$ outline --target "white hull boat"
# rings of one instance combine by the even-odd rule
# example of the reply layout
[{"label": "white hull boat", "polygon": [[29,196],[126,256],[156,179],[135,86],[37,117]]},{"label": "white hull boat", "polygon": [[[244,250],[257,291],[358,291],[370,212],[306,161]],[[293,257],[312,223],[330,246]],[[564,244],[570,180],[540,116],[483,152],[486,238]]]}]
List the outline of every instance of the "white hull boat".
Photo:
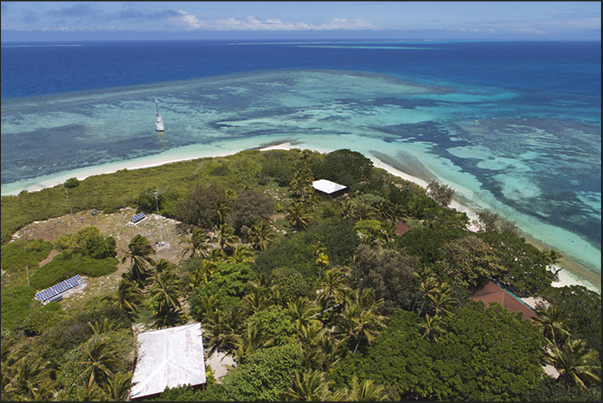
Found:
[{"label": "white hull boat", "polygon": [[158,104],[158,100],[155,100],[155,101],[157,108],[157,112],[156,116],[155,127],[157,132],[163,132],[165,131],[163,121],[161,116],[159,112]]}]

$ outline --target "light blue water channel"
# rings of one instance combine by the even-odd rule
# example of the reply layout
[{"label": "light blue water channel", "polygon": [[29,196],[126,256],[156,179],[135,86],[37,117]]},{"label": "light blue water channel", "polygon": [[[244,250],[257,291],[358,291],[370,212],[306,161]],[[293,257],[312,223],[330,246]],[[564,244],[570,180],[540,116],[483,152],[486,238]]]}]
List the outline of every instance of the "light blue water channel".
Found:
[{"label": "light blue water channel", "polygon": [[[571,105],[552,106],[543,111],[535,106],[534,99],[507,89],[483,87],[428,85],[401,80],[389,75],[329,70],[286,70],[252,73],[31,98],[2,102],[2,194],[13,194],[49,179],[81,176],[91,169],[123,167],[126,162],[137,165],[163,160],[200,157],[244,149],[275,141],[295,140],[300,147],[327,151],[343,148],[359,151],[376,160],[372,152],[384,153],[415,175],[426,177],[431,175],[451,186],[474,207],[494,209],[529,234],[582,263],[600,276],[600,118],[590,123],[573,119]],[[154,131],[155,99],[159,99],[166,132],[159,134]],[[428,175],[409,166],[407,155],[418,159]]]}]

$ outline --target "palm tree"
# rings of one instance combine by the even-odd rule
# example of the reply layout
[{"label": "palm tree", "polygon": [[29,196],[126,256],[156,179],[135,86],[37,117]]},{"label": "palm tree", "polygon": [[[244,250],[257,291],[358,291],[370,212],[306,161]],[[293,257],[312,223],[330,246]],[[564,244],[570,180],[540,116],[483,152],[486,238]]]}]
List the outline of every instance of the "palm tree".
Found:
[{"label": "palm tree", "polygon": [[418,294],[413,305],[413,311],[419,298],[422,296],[423,300],[419,311],[418,316],[420,316],[423,310],[426,300],[436,291],[437,287],[437,283],[436,278],[431,269],[427,268],[413,273],[414,277],[418,280]]},{"label": "palm tree", "polygon": [[126,401],[130,400],[130,394],[131,382],[133,374],[129,373],[118,372],[111,378],[106,387],[107,392],[109,400],[114,401]]},{"label": "palm tree", "polygon": [[[199,309],[201,316],[200,321],[204,323],[206,322],[210,325],[218,320],[218,316],[222,314],[219,308],[220,301],[216,295],[207,296],[201,295],[199,301],[200,309]],[[205,330],[207,330],[204,325]]]},{"label": "palm tree", "polygon": [[180,303],[178,299],[179,286],[177,285],[178,278],[172,270],[165,270],[157,274],[155,281],[150,291],[149,301],[154,307],[155,325],[160,328],[172,325],[177,321],[180,313]]},{"label": "palm tree", "polygon": [[297,320],[299,321],[294,322],[295,334],[298,341],[305,347],[316,347],[318,344],[320,336],[324,330],[324,328],[321,322],[317,320],[309,320],[303,321]]},{"label": "palm tree", "polygon": [[233,343],[236,349],[234,353],[236,362],[240,365],[244,363],[247,356],[255,352],[259,349],[268,347],[273,341],[271,337],[266,333],[262,327],[252,323],[247,323],[245,328],[241,334],[238,334],[233,337]]},{"label": "palm tree", "polygon": [[368,220],[373,219],[376,213],[376,211],[374,207],[367,203],[362,203],[356,207],[355,216],[358,220]]},{"label": "palm tree", "polygon": [[[50,362],[32,354],[23,355],[29,349],[26,347],[22,348],[15,348],[8,354],[7,361],[3,362],[2,381],[3,393],[12,394],[18,396],[24,400],[47,400],[52,397],[55,391],[56,382],[52,379],[55,372]],[[8,367],[8,362],[12,362],[12,366]]]},{"label": "palm tree", "polygon": [[426,314],[422,322],[419,322],[418,325],[422,330],[421,338],[428,340],[431,340],[437,343],[440,336],[444,333],[444,329],[440,325],[440,317],[436,315],[433,317],[428,314]]},{"label": "palm tree", "polygon": [[586,344],[583,340],[569,338],[562,348],[553,343],[548,351],[546,352],[545,363],[552,365],[560,374],[557,380],[564,383],[569,392],[571,385],[578,385],[581,389],[588,390],[585,381],[588,380],[600,383],[600,378],[597,374],[600,370],[600,366],[595,365],[598,354],[597,350],[588,349]]},{"label": "palm tree", "polygon": [[83,377],[87,378],[86,386],[89,390],[95,381],[98,383],[104,384],[117,372],[122,368],[122,363],[117,357],[117,346],[113,343],[108,342],[94,336],[84,344],[83,348],[84,356],[84,360],[76,362],[76,364],[84,366],[83,370],[73,383],[74,384]]},{"label": "palm tree", "polygon": [[205,259],[201,262],[201,266],[197,267],[192,277],[192,282],[188,285],[193,289],[201,284],[205,283],[209,283],[218,269],[218,266],[216,262]]},{"label": "palm tree", "polygon": [[273,300],[273,296],[269,295],[269,293],[265,291],[261,291],[253,291],[243,297],[243,302],[245,303],[244,308],[248,315],[252,315],[273,305],[275,301]]},{"label": "palm tree", "polygon": [[316,313],[316,306],[312,304],[308,298],[304,297],[293,300],[287,303],[287,310],[293,321],[295,327],[305,325],[311,322],[310,317]]},{"label": "palm tree", "polygon": [[319,266],[319,279],[321,278],[321,274],[324,267],[325,270],[329,265],[329,260],[328,256],[324,253],[320,252],[316,261],[316,262]]},{"label": "palm tree", "polygon": [[344,273],[341,268],[336,267],[326,271],[325,276],[319,283],[317,287],[320,291],[317,302],[326,309],[329,307],[330,303],[339,304],[343,302],[343,296],[342,292],[345,288],[346,278]]},{"label": "palm tree", "polygon": [[389,217],[391,208],[391,204],[390,202],[386,200],[382,200],[382,201],[377,202],[374,207],[375,208],[375,212],[379,215],[381,219],[385,220]]},{"label": "palm tree", "polygon": [[190,241],[192,245],[182,250],[182,259],[188,253],[190,258],[197,256],[197,253],[204,257],[207,256],[208,251],[212,248],[206,243],[210,238],[201,228],[195,227],[192,232]]},{"label": "palm tree", "polygon": [[560,262],[563,257],[564,256],[552,248],[547,255],[547,260],[549,265],[554,265]]},{"label": "palm tree", "polygon": [[225,261],[227,257],[225,253],[222,249],[218,248],[214,248],[210,250],[210,251],[207,255],[206,260],[208,260],[216,263],[221,261]]},{"label": "palm tree", "polygon": [[443,282],[435,287],[431,293],[425,293],[429,299],[429,305],[434,311],[435,316],[448,315],[452,315],[452,309],[460,302],[453,295],[453,291],[451,286],[447,282]]},{"label": "palm tree", "polygon": [[373,380],[367,379],[361,385],[358,381],[358,377],[354,374],[352,378],[352,385],[351,389],[343,389],[339,390],[333,394],[333,401],[380,401],[387,400],[387,394],[385,388],[379,385],[375,385]]},{"label": "palm tree", "polygon": [[79,401],[98,401],[105,400],[106,396],[102,389],[95,383],[94,383],[89,386],[81,385],[76,388],[76,394],[75,398]]},{"label": "palm tree", "polygon": [[150,256],[156,253],[147,238],[139,234],[135,235],[128,246],[129,251],[127,255],[123,258],[122,263],[129,257],[131,265],[131,271],[132,277],[140,284],[151,274],[151,270],[149,269],[148,264],[154,265],[154,261]]},{"label": "palm tree", "polygon": [[329,370],[344,357],[347,352],[347,348],[345,340],[341,340],[336,338],[334,333],[328,330],[326,330],[320,334],[318,340],[318,346],[320,350],[325,357],[324,363],[322,365],[322,369]]},{"label": "palm tree", "polygon": [[93,330],[94,335],[99,335],[107,332],[116,330],[117,326],[114,322],[109,322],[107,318],[105,317],[100,323],[97,319],[94,323],[88,322],[89,327]]},{"label": "palm tree", "polygon": [[342,216],[342,218],[354,217],[355,216],[356,204],[349,200],[341,200],[338,204],[338,206],[341,212]]},{"label": "palm tree", "polygon": [[376,313],[377,309],[383,304],[383,300],[373,302],[372,293],[368,290],[361,291],[357,289],[352,293],[350,298],[345,301],[345,309],[337,318],[336,333],[351,342],[356,341],[353,353],[356,352],[363,338],[370,344],[375,338],[384,325],[385,317],[381,316]]},{"label": "palm tree", "polygon": [[381,229],[379,232],[379,234],[384,242],[384,243],[388,243],[394,240],[396,236],[395,231],[396,230],[396,226],[390,221],[386,221],[386,222],[381,223]]},{"label": "palm tree", "polygon": [[226,258],[227,261],[239,264],[241,263],[245,263],[249,264],[255,261],[256,255],[255,250],[251,249],[244,245],[238,245],[233,251],[232,255]]},{"label": "palm tree", "polygon": [[234,348],[235,335],[240,334],[242,325],[245,320],[245,312],[239,307],[235,307],[223,312],[217,308],[213,313],[206,318],[207,322],[203,337],[207,340],[208,352],[208,357],[216,351],[228,351]]},{"label": "palm tree", "polygon": [[230,212],[230,207],[226,201],[224,200],[220,200],[215,203],[215,208],[217,215],[217,225],[223,224],[226,217]]},{"label": "palm tree", "polygon": [[27,383],[25,393],[19,394],[20,399],[26,401],[47,401],[52,400],[56,392],[56,381],[49,378],[42,381],[33,382],[28,380]]},{"label": "palm tree", "polygon": [[234,244],[240,242],[238,237],[235,235],[235,231],[232,227],[227,224],[221,224],[214,227],[216,232],[213,238],[212,237],[212,242],[217,242],[221,250],[225,251],[228,250],[234,249]]},{"label": "palm tree", "polygon": [[561,346],[562,344],[571,334],[563,322],[563,316],[561,311],[558,306],[554,305],[546,309],[540,309],[536,310],[537,316],[534,320],[541,325],[540,329],[546,339],[551,343]]},{"label": "palm tree", "polygon": [[285,395],[296,401],[321,401],[328,400],[329,392],[329,388],[334,382],[326,380],[325,372],[313,370],[306,370],[302,372],[295,369],[292,382],[285,392]]},{"label": "palm tree", "polygon": [[[132,317],[137,315],[140,310],[140,306],[144,301],[144,296],[137,285],[132,279],[129,273],[124,273],[118,287],[116,298],[112,296],[110,297],[115,300],[114,305],[127,313]],[[104,299],[108,299],[106,296]]]},{"label": "palm tree", "polygon": [[305,231],[308,227],[309,223],[313,220],[313,217],[307,213],[306,209],[302,203],[297,201],[292,203],[288,210],[287,218],[296,231]]},{"label": "palm tree", "polygon": [[253,224],[249,231],[250,240],[254,247],[260,251],[264,251],[268,248],[269,244],[273,242],[276,237],[276,232],[272,230],[270,226],[267,222],[260,220]]}]

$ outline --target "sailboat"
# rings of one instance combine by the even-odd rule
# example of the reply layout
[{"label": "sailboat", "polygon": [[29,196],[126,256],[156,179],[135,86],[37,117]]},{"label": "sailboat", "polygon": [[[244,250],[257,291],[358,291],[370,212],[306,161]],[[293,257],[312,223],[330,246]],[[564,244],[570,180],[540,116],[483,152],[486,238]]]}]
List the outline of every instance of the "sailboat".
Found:
[{"label": "sailboat", "polygon": [[164,126],[161,115],[160,116],[158,105],[158,100],[155,100],[156,105],[157,109],[156,120],[155,125],[157,133],[158,132],[163,132],[165,131]]}]

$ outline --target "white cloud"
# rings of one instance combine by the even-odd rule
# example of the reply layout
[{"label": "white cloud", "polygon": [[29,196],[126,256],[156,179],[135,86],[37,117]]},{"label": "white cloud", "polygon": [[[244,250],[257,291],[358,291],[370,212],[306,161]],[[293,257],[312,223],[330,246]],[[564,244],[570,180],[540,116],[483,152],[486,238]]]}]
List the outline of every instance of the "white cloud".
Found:
[{"label": "white cloud", "polygon": [[189,14],[182,10],[178,11],[179,15],[172,18],[180,22],[185,28],[189,30],[198,29],[202,27],[203,25],[197,18],[195,15]]},{"label": "white cloud", "polygon": [[341,18],[335,18],[325,23],[317,25],[305,23],[300,21],[296,22],[284,22],[279,18],[270,18],[262,21],[252,16],[248,16],[247,19],[236,19],[232,17],[210,21],[206,20],[200,20],[194,15],[180,9],[177,16],[171,18],[173,23],[188,30],[241,31],[306,31],[317,30],[321,31],[326,30],[352,30],[369,29],[378,30],[380,27],[375,26],[368,21],[363,19],[357,19],[349,20]]},{"label": "white cloud", "polygon": [[548,33],[547,32],[543,30],[532,28],[514,28],[516,29],[511,29],[512,32],[516,32],[532,34],[544,35]]}]

